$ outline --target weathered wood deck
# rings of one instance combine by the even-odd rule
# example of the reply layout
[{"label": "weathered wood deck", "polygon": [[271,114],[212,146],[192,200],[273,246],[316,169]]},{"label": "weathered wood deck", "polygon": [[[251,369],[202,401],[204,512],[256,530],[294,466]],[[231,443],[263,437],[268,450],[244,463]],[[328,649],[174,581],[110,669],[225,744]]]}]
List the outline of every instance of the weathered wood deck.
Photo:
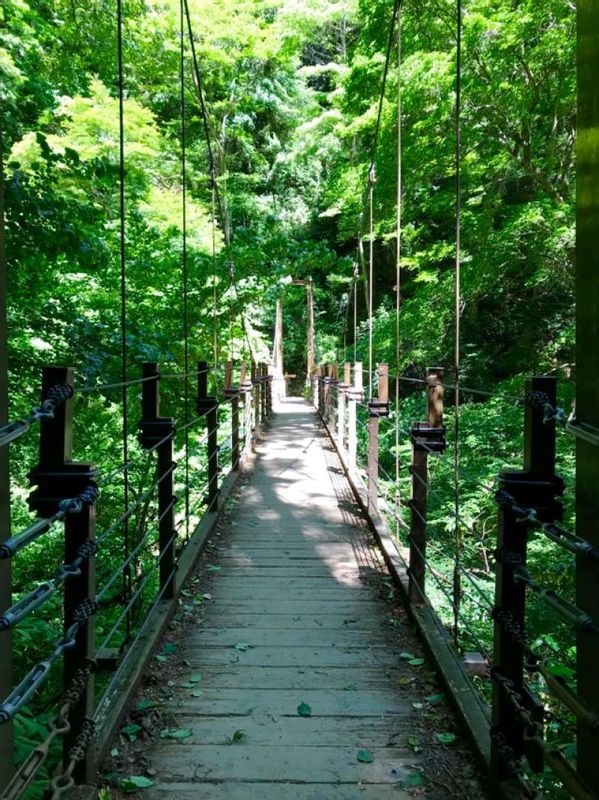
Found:
[{"label": "weathered wood deck", "polygon": [[[382,800],[409,796],[402,788],[425,762],[408,737],[424,742],[432,733],[423,732],[418,691],[425,695],[429,678],[412,680],[418,669],[401,660],[400,651],[417,647],[405,619],[406,638],[389,624],[389,609],[379,592],[384,569],[333,450],[309,405],[295,399],[281,406],[259,448],[251,480],[243,487],[233,519],[224,526],[223,544],[214,559],[221,570],[213,572],[203,618],[178,651],[192,672],[201,672],[201,696],[193,697],[191,688],[178,687],[168,704],[173,724],[193,731],[185,741],[157,740],[145,750],[146,761],[156,774],[154,787],[144,792],[145,797],[185,800],[238,800],[259,797],[269,800]],[[422,788],[427,797],[451,797],[439,781]],[[359,763],[358,750],[371,751],[373,763]],[[301,702],[311,706],[311,717],[298,715]]]}]

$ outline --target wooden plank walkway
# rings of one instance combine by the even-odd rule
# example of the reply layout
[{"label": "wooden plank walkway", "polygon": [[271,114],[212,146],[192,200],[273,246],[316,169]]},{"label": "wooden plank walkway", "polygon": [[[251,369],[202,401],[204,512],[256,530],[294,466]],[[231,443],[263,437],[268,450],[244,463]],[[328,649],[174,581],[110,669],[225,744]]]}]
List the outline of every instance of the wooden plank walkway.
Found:
[{"label": "wooden plank walkway", "polygon": [[[379,593],[385,571],[332,448],[311,408],[301,400],[290,400],[280,407],[257,451],[257,458],[250,479],[241,490],[237,509],[223,531],[211,578],[201,624],[195,625],[177,653],[192,672],[201,672],[201,695],[178,685],[167,703],[171,724],[191,730],[192,736],[181,741],[158,739],[143,751],[156,785],[144,792],[144,797],[184,800],[248,800],[259,797],[268,800],[382,800],[412,796],[405,791],[410,782],[418,780],[419,768],[431,774],[430,764],[414,743],[424,741],[419,708],[427,706],[418,695],[418,669],[399,657],[403,649],[420,655],[409,629],[402,639],[389,624],[389,609]],[[428,797],[470,796],[463,786],[445,791],[446,777],[417,789]],[[458,752],[438,748],[439,760],[453,760],[452,774],[466,780]],[[369,750],[375,761],[362,764],[358,759],[358,750]],[[297,709],[302,702],[311,706],[311,717],[301,717]],[[431,690],[425,679],[419,691]]]}]

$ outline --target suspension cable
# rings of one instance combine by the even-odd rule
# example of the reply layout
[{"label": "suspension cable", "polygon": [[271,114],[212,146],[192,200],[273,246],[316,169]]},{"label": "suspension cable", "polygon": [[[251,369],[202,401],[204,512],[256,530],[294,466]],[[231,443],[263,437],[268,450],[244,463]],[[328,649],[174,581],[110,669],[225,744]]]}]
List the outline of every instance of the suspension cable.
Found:
[{"label": "suspension cable", "polygon": [[246,317],[242,306],[239,302],[239,296],[235,280],[235,269],[231,255],[230,233],[223,204],[218,185],[216,165],[210,132],[208,109],[205,98],[201,72],[196,51],[188,0],[183,0],[185,14],[190,42],[193,70],[200,107],[208,155],[211,183],[215,198],[215,205],[218,209],[221,225],[225,242],[225,248],[231,285],[240,309],[241,318],[250,356],[253,360],[252,344],[249,335]]},{"label": "suspension cable", "polygon": [[212,236],[212,316],[213,354],[215,391],[217,391],[218,385],[217,379],[218,375],[217,365],[218,361],[218,334],[217,311],[216,267],[216,198],[215,181],[213,178],[211,192],[211,214]]},{"label": "suspension cable", "polygon": [[374,267],[374,188],[376,177],[374,164],[371,164],[368,180],[369,180],[369,256],[368,279],[368,355],[369,371],[368,375],[369,401],[373,396],[373,289]]},{"label": "suspension cable", "polygon": [[453,594],[454,598],[454,638],[458,644],[458,623],[461,595],[461,576],[460,567],[463,542],[460,521],[460,475],[461,471],[460,422],[461,337],[461,168],[462,153],[461,136],[462,21],[462,0],[456,0],[456,70],[455,93],[455,213],[456,217],[455,238],[455,279],[454,283],[455,317],[455,370],[454,415],[455,436],[454,451],[454,510],[455,532],[455,560]]},{"label": "suspension cable", "polygon": [[357,328],[358,330],[357,321],[357,302],[358,286],[359,266],[356,262],[353,275],[354,279],[353,313],[353,338],[354,342],[353,353],[353,362],[355,366],[357,358],[357,343],[358,339]]},{"label": "suspension cable", "polygon": [[[387,82],[395,39],[395,29],[401,5],[401,0],[394,0],[389,30],[385,61],[381,83],[374,134],[371,147],[368,176],[369,236],[368,284],[366,293],[368,320],[368,344],[369,376],[368,387],[370,400],[373,395],[373,308],[374,294],[373,289],[374,267],[374,185],[376,181],[376,157],[382,120],[382,113],[384,104]],[[360,231],[358,239],[358,251],[363,264],[362,232],[363,214],[360,214]]]},{"label": "suspension cable", "polygon": [[[117,51],[119,110],[119,202],[120,224],[120,281],[121,303],[121,365],[122,389],[121,393],[123,420],[122,442],[123,460],[126,465],[129,461],[128,440],[127,385],[128,380],[127,359],[127,297],[125,191],[125,127],[124,104],[124,71],[123,48],[123,0],[117,0]],[[129,508],[129,474],[126,470],[123,474],[124,498],[124,509]],[[129,517],[124,520],[123,535],[123,543],[126,559],[129,549]],[[125,601],[130,593],[130,573],[123,572],[123,594]],[[130,616],[127,614],[127,640],[130,634]]]},{"label": "suspension cable", "polygon": [[[186,484],[189,484],[189,429],[187,425],[189,418],[189,313],[188,295],[189,287],[187,237],[187,164],[186,141],[185,71],[185,42],[184,9],[183,0],[180,0],[180,105],[181,127],[181,172],[182,194],[182,273],[183,297],[184,361],[184,372],[186,376],[184,382],[185,453],[185,476]],[[186,542],[189,538],[189,509],[190,499],[188,485],[185,491],[185,501],[186,523],[185,532]]]},{"label": "suspension cable", "polygon": [[[395,288],[396,296],[395,310],[396,314],[396,340],[395,355],[396,365],[395,388],[395,423],[394,427],[395,445],[395,482],[396,490],[395,505],[398,519],[400,506],[400,486],[399,482],[400,470],[399,450],[400,440],[400,427],[399,378],[400,371],[401,347],[400,337],[401,285],[402,185],[402,90],[401,86],[402,70],[402,30],[401,7],[398,11],[397,26],[397,184],[396,207],[396,284]],[[399,521],[396,525],[396,535],[398,539],[400,534]]]}]

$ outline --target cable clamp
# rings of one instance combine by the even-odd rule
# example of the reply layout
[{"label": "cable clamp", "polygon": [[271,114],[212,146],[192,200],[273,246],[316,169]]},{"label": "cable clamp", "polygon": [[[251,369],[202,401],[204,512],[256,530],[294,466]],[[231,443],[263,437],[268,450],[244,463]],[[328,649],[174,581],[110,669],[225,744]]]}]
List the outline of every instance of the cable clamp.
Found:
[{"label": "cable clamp", "polygon": [[[73,612],[72,617],[74,624],[78,626],[84,623],[98,611],[98,603],[94,600],[88,598],[81,603]],[[76,630],[73,635],[76,633]]]}]

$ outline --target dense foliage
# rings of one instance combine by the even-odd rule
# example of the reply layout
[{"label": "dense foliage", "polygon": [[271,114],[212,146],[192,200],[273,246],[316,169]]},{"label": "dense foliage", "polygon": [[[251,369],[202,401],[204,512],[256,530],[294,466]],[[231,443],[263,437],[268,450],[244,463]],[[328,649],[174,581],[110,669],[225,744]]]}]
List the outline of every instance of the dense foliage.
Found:
[{"label": "dense foliage", "polygon": [[[305,375],[305,290],[291,279],[314,279],[318,361],[367,360],[365,264],[368,173],[391,11],[389,0],[189,0],[224,214],[214,230],[207,152],[186,36],[184,101],[190,357],[211,359],[216,328],[219,360],[269,354],[275,299],[284,298],[286,369]],[[569,0],[468,0],[464,3],[462,89],[462,382],[496,396],[465,395],[462,422],[464,561],[484,590],[490,592],[496,511],[488,487],[502,467],[520,463],[523,378],[537,372],[559,374],[563,404],[570,403],[573,354],[573,154],[575,117],[574,10]],[[22,414],[37,401],[40,363],[72,363],[79,384],[95,385],[120,379],[120,245],[118,88],[115,3],[104,0],[5,0],[0,13],[0,76],[4,146],[10,333],[11,419]],[[456,18],[451,0],[425,0],[402,8],[401,78],[402,222],[400,287],[396,286],[396,237],[398,74],[394,50],[376,150],[373,331],[375,358],[407,378],[422,378],[427,365],[446,364],[451,383],[454,346]],[[124,3],[127,350],[129,375],[136,376],[142,361],[155,360],[182,371],[184,350],[182,187],[182,128],[179,72],[180,10],[177,0],[128,0]],[[93,460],[107,471],[119,463],[122,410],[118,391],[85,394],[78,399],[76,458]],[[435,568],[447,577],[454,538],[452,453],[435,464],[431,520],[438,546]],[[548,543],[534,539],[530,567],[569,595],[572,572]],[[15,528],[26,523],[26,472],[35,459],[35,439],[17,445],[12,460]],[[35,548],[14,574],[17,595],[33,580],[45,579],[59,556],[59,540]],[[393,418],[400,428],[402,461],[409,453],[404,429],[425,411],[419,386],[402,381]],[[542,609],[534,607],[533,620],[539,647],[572,655],[570,639]],[[44,622],[35,620],[20,635],[23,664],[32,655],[33,635],[53,639]],[[99,523],[109,524],[123,498],[119,486],[103,494]],[[179,384],[165,392],[165,410],[181,417],[187,413]],[[488,618],[473,605],[465,607],[477,635],[489,646]],[[391,426],[384,436],[383,467],[392,474],[396,436]],[[137,389],[129,393],[130,448],[136,451]],[[569,482],[573,471],[570,444],[560,439],[560,470]],[[396,290],[401,294],[400,359],[396,365]],[[140,536],[152,510],[145,506],[133,522]],[[567,745],[568,727],[556,721],[555,733]],[[359,325],[354,339],[352,305],[356,294]],[[133,491],[139,497],[146,475],[140,471]],[[229,258],[235,266],[236,288],[229,286]],[[225,253],[223,227],[230,229],[231,246]]]}]

